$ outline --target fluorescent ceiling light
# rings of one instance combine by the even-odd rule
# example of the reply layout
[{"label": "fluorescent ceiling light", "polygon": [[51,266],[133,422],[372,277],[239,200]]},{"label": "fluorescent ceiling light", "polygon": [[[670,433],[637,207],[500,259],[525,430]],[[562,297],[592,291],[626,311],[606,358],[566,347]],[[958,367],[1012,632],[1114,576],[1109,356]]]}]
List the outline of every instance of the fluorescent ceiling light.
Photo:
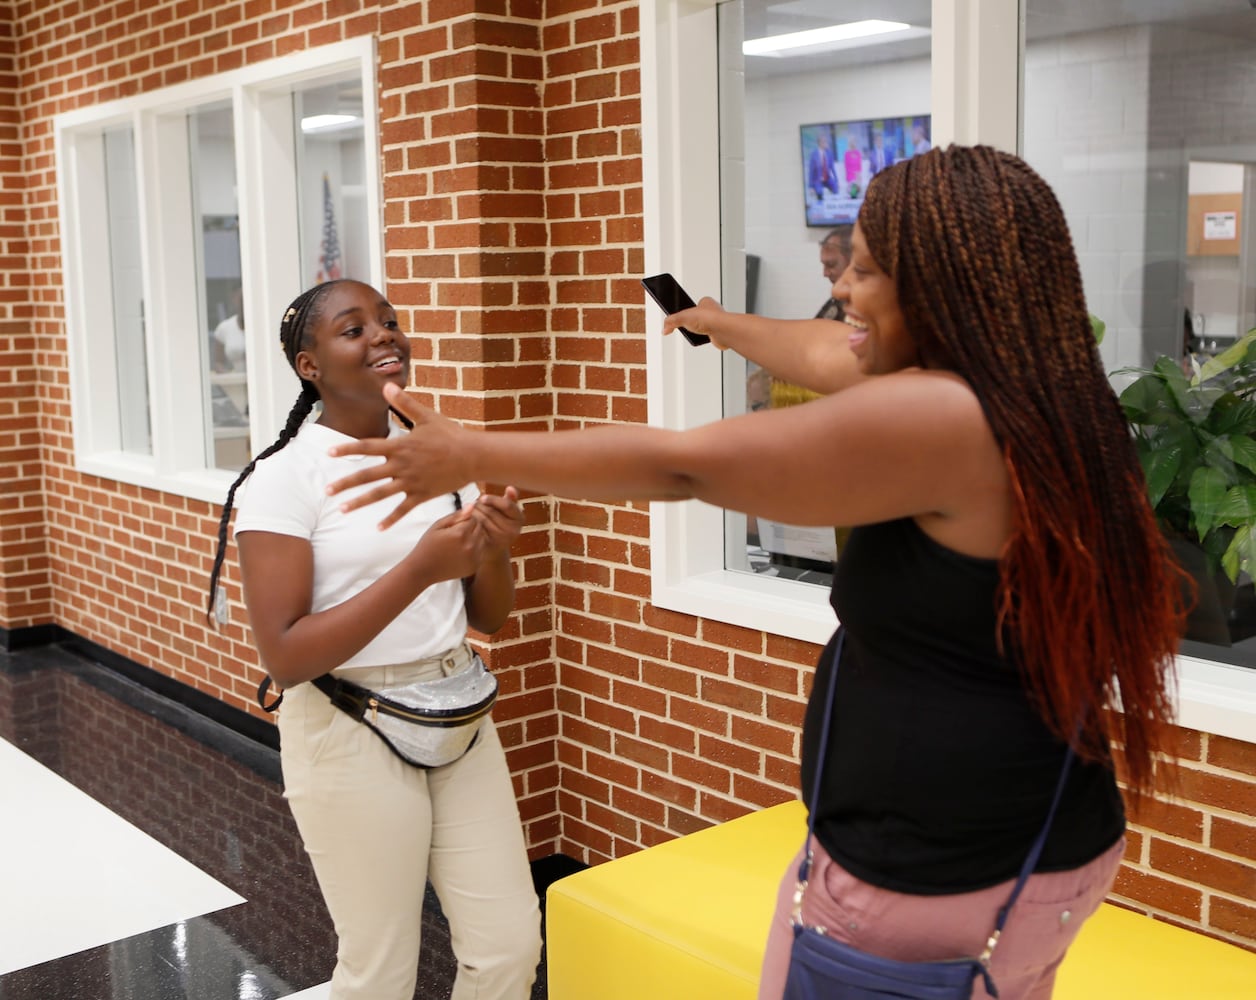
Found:
[{"label": "fluorescent ceiling light", "polygon": [[785,51],[797,49],[816,51],[855,47],[887,41],[893,41],[930,34],[928,29],[914,28],[908,23],[879,20],[863,20],[820,28],[747,40],[743,44],[743,53],[747,55],[779,56]]},{"label": "fluorescent ceiling light", "polygon": [[335,114],[322,114],[302,118],[301,123],[302,132],[314,132],[358,123],[362,120],[355,115]]}]

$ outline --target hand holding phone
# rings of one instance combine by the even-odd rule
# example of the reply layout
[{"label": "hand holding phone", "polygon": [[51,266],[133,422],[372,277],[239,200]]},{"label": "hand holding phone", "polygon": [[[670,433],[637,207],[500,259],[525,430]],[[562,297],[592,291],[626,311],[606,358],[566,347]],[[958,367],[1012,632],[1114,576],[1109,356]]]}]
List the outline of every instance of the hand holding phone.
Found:
[{"label": "hand holding phone", "polygon": [[[695,303],[670,273],[662,273],[641,279],[642,285],[658,305],[669,315],[694,307]],[[679,332],[694,346],[700,346],[710,342],[710,337],[695,333],[683,327],[678,327]]]}]

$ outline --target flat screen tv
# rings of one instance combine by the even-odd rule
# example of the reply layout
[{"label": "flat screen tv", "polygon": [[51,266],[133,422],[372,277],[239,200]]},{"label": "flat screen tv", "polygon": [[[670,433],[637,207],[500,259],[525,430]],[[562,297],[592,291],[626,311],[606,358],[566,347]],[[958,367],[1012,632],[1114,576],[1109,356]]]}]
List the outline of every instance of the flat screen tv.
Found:
[{"label": "flat screen tv", "polygon": [[928,150],[931,146],[931,119],[929,115],[805,124],[801,126],[801,153],[806,222],[807,226],[826,227],[853,223],[857,216],[869,181],[880,169]]}]

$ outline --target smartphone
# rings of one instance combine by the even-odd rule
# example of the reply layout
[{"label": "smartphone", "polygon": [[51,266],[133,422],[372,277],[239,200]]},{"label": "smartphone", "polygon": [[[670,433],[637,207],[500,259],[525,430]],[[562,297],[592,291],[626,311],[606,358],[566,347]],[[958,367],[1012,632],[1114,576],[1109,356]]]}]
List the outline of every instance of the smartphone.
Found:
[{"label": "smartphone", "polygon": [[[696,304],[669,272],[640,279],[644,288],[659,306],[669,315],[692,307]],[[698,334],[679,326],[679,331],[693,346],[700,346],[711,342],[708,336]]]}]

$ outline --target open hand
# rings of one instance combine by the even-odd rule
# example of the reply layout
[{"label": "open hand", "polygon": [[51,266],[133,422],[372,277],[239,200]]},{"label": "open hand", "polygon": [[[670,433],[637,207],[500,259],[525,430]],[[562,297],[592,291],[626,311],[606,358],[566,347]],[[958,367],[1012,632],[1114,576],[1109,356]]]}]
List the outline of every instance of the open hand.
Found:
[{"label": "open hand", "polygon": [[380,484],[346,501],[341,508],[347,512],[373,503],[395,494],[404,494],[402,501],[378,524],[381,529],[388,528],[420,503],[464,485],[471,478],[462,467],[459,443],[468,432],[455,423],[416,402],[395,384],[385,384],[383,391],[389,405],[412,421],[413,429],[405,437],[361,439],[331,447],[331,456],[360,455],[384,456],[384,462],[371,465],[331,483],[326,490],[330,496],[352,487],[370,483]]}]

